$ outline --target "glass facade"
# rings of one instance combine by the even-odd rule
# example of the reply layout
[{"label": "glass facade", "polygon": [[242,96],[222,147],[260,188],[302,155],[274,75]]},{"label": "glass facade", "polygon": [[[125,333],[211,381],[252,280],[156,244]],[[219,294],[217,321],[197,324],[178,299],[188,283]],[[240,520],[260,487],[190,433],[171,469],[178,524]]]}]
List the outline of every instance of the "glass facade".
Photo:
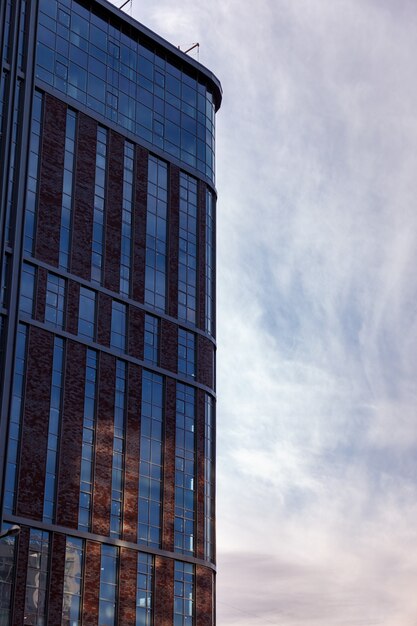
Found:
[{"label": "glass facade", "polygon": [[96,330],[96,292],[81,286],[80,290],[79,301],[78,326],[78,334],[86,339],[95,340]]},{"label": "glass facade", "polygon": [[108,21],[72,0],[41,0],[38,38],[36,74],[38,78],[60,92],[76,100],[98,114],[116,123],[125,129],[196,169],[210,179],[214,179],[215,108],[212,93],[196,77],[183,71],[160,54],[132,34],[129,28],[124,31],[114,22]]},{"label": "glass facade", "polygon": [[117,301],[113,301],[112,304],[111,333],[111,338],[110,343],[111,347],[119,351],[124,352],[126,348],[126,325],[127,321],[126,319],[127,309],[125,304]]},{"label": "glass facade", "polygon": [[138,543],[144,543],[150,546],[160,547],[161,539],[161,511],[163,464],[162,452],[163,404],[163,380],[162,376],[144,370],[142,377],[142,394],[141,417],[140,446],[140,460],[138,538]]},{"label": "glass facade", "polygon": [[214,399],[209,395],[205,393],[205,447],[204,470],[204,558],[210,561],[214,561],[215,547],[215,521],[214,517],[215,511],[215,485],[214,481],[215,463],[215,428]]},{"label": "glass facade", "polygon": [[102,282],[103,265],[104,255],[105,209],[107,166],[107,130],[99,126],[97,130],[96,162],[93,221],[92,253],[91,270],[91,280],[99,284]]},{"label": "glass facade", "polygon": [[117,596],[119,550],[117,547],[104,544],[101,545],[101,573],[100,582],[99,605],[99,622],[100,626],[115,626],[117,622]]},{"label": "glass facade", "polygon": [[130,295],[132,249],[132,224],[134,181],[134,144],[125,140],[124,149],[124,159],[123,190],[122,213],[121,248],[120,271],[120,293],[126,296]]},{"label": "glass facade", "polygon": [[175,454],[175,514],[174,537],[175,551],[190,555],[194,555],[195,545],[195,388],[177,382],[176,405],[176,431]]},{"label": "glass facade", "polygon": [[75,146],[77,119],[77,113],[68,108],[66,118],[66,129],[65,146],[62,201],[61,212],[60,241],[59,252],[59,264],[62,269],[69,270],[69,260],[71,241],[72,211],[73,195],[73,182],[75,162]]},{"label": "glass facade", "polygon": [[188,563],[184,563],[179,561],[175,561],[174,580],[174,605],[173,626],[194,626],[194,611],[195,579],[194,566]]},{"label": "glass facade", "polygon": [[68,536],[66,540],[65,565],[64,581],[63,590],[64,590],[63,599],[62,619],[61,626],[81,626],[81,610],[82,588],[83,575],[84,553],[84,540]]},{"label": "glass facade", "polygon": [[126,409],[126,365],[123,361],[117,360],[116,365],[116,383],[115,398],[114,421],[113,451],[112,468],[111,506],[110,529],[110,535],[114,537],[120,537],[122,526],[123,484],[124,460],[125,417]]},{"label": "glass facade", "polygon": [[182,328],[178,328],[178,373],[191,378],[195,378],[196,372],[196,365],[195,334]]},{"label": "glass facade", "polygon": [[46,593],[48,578],[49,566],[49,533],[31,528],[30,533],[29,552],[27,570],[25,602],[24,617],[24,623],[31,626],[41,626],[46,623]]},{"label": "glass facade", "polygon": [[154,559],[153,555],[140,552],[138,554],[137,579],[136,608],[136,619],[135,626],[153,626],[153,613],[152,609],[153,601],[154,569]]},{"label": "glass facade", "polygon": [[34,245],[37,199],[39,171],[39,163],[40,141],[42,126],[42,112],[43,96],[41,92],[35,91],[33,99],[30,145],[28,167],[27,189],[26,194],[25,217],[24,244],[24,249],[27,254],[33,254]]},{"label": "glass facade", "polygon": [[[9,536],[1,540],[0,576],[0,622],[1,626],[8,626],[10,622],[11,612],[11,603],[15,570],[15,559],[16,537]],[[5,524],[3,529],[7,529],[9,525]]]},{"label": "glass facade", "polygon": [[180,178],[179,239],[178,295],[178,319],[192,324],[196,324],[197,298],[197,186],[197,180],[181,171]]},{"label": "glass facade", "polygon": [[46,297],[45,318],[45,322],[49,323],[58,328],[63,328],[65,307],[65,279],[54,274],[48,272]]},{"label": "glass facade", "polygon": [[34,298],[35,286],[36,268],[28,263],[23,263],[21,276],[20,297],[19,309],[21,313],[25,313],[31,317],[33,313]]},{"label": "glass facade", "polygon": [[97,372],[98,366],[97,359],[97,355],[95,351],[88,349],[87,356],[85,384],[82,448],[80,493],[78,524],[79,529],[86,530],[90,530],[93,485],[94,450],[95,446],[96,413],[97,393]]},{"label": "glass facade", "polygon": [[214,334],[214,321],[215,299],[215,211],[215,205],[212,192],[206,189],[206,216],[205,231],[206,239],[205,262],[206,279],[205,326],[206,332],[212,335]]},{"label": "glass facade", "polygon": [[147,314],[145,316],[144,343],[144,360],[148,363],[154,365],[158,365],[159,361],[159,319],[151,315]]}]

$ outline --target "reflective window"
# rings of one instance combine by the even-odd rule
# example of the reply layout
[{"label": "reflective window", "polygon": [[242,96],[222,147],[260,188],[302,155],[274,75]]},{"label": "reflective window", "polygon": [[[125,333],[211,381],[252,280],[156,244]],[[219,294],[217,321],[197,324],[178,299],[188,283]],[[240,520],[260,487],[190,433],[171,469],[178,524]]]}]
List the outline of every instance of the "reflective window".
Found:
[{"label": "reflective window", "polygon": [[205,226],[206,242],[205,260],[206,288],[206,308],[205,323],[206,331],[214,336],[214,325],[215,321],[214,317],[215,309],[215,207],[213,195],[209,190],[206,190],[206,222]]},{"label": "reflective window", "polygon": [[63,379],[64,340],[55,336],[54,341],[50,405],[48,431],[47,457],[44,498],[43,520],[52,523],[54,519],[55,507],[57,461],[59,441],[62,401]]},{"label": "reflective window", "polygon": [[40,0],[40,10],[36,76],[49,85],[84,104],[94,111],[191,166],[210,178],[214,178],[215,119],[215,108],[212,94],[195,78],[180,70],[163,56],[146,47],[129,33],[121,32],[119,26],[87,11],[73,1],[71,13],[67,0]]},{"label": "reflective window", "polygon": [[84,287],[80,287],[79,305],[78,324],[78,334],[83,337],[93,340],[95,340],[96,330],[96,292],[93,291]]},{"label": "reflective window", "polygon": [[154,570],[154,555],[138,552],[137,579],[136,608],[136,619],[135,626],[153,626],[152,611],[152,597]]},{"label": "reflective window", "polygon": [[126,312],[127,310],[126,305],[117,301],[113,301],[112,304],[111,333],[111,339],[110,343],[111,347],[124,352],[126,348]]},{"label": "reflective window", "polygon": [[46,623],[46,594],[49,566],[48,568],[49,555],[49,533],[30,528],[30,536],[26,583],[26,587],[24,617],[24,624],[42,625]]},{"label": "reflective window", "polygon": [[5,62],[10,62],[10,48],[11,50],[10,41],[11,11],[12,4],[12,0],[7,0],[5,8],[4,31],[4,35],[3,58]]},{"label": "reflective window", "polygon": [[166,289],[167,239],[167,164],[161,160],[149,156],[148,175],[147,215],[146,228],[146,258],[145,281],[145,303],[163,312],[165,311]]},{"label": "reflective window", "polygon": [[104,253],[104,236],[105,214],[105,193],[107,165],[107,130],[99,126],[97,130],[96,164],[95,177],[94,207],[93,218],[92,256],[91,269],[91,279],[101,285],[102,280]]},{"label": "reflective window", "polygon": [[125,416],[126,410],[126,364],[122,361],[116,360],[116,383],[115,398],[114,421],[113,449],[112,470],[112,486],[110,528],[110,535],[114,537],[120,537],[122,525],[123,487],[124,457]]},{"label": "reflective window", "polygon": [[214,551],[215,529],[214,523],[215,509],[215,486],[214,482],[215,444],[215,430],[214,401],[212,397],[205,393],[205,442],[204,465],[204,514],[205,518],[204,525],[204,556],[206,560],[214,561]]},{"label": "reflective window", "polygon": [[62,619],[61,626],[81,626],[81,600],[83,572],[84,550],[84,543],[82,539],[67,536],[66,541],[64,584]]},{"label": "reflective window", "polygon": [[178,319],[194,324],[196,320],[197,257],[197,180],[184,173],[180,173],[180,200],[179,223],[179,256],[178,279]]},{"label": "reflective window", "polygon": [[175,474],[175,510],[174,533],[174,546],[175,551],[190,555],[194,554],[195,544],[194,540],[195,534],[195,389],[189,386],[177,383],[176,412]]},{"label": "reflective window", "polygon": [[15,88],[15,95],[13,112],[10,155],[9,174],[7,193],[6,216],[6,231],[7,243],[11,244],[13,237],[13,221],[12,217],[14,214],[13,207],[15,187],[15,180],[18,175],[18,168],[19,152],[17,149],[18,136],[20,124],[19,125],[20,111],[20,102],[22,90],[22,85],[20,80],[17,80]]},{"label": "reflective window", "polygon": [[10,257],[6,252],[3,257],[3,263],[1,275],[1,284],[0,301],[0,305],[6,308],[8,307],[9,291],[9,279]]},{"label": "reflective window", "polygon": [[144,343],[144,360],[153,365],[159,365],[159,319],[149,314],[145,314]]},{"label": "reflective window", "polygon": [[195,625],[194,616],[195,574],[193,565],[192,564],[175,561],[174,580],[174,626],[191,626]]},{"label": "reflective window", "polygon": [[48,273],[46,298],[45,317],[45,321],[59,328],[63,328],[65,305],[65,279],[54,274]]},{"label": "reflective window", "polygon": [[96,420],[97,384],[97,355],[95,351],[88,349],[87,354],[84,406],[82,448],[81,470],[80,493],[78,527],[83,530],[90,531],[91,515],[91,509],[93,486],[93,470]]},{"label": "reflective window", "polygon": [[7,513],[12,513],[14,508],[16,485],[16,481],[18,457],[18,449],[20,437],[21,421],[23,412],[24,390],[26,367],[27,326],[19,324],[18,328],[14,372],[12,397],[10,414],[9,433],[9,437],[7,451],[7,459],[4,502],[4,508]]},{"label": "reflective window", "polygon": [[142,381],[141,427],[140,438],[140,462],[139,497],[138,542],[159,548],[161,540],[161,509],[162,487],[162,438],[163,416],[163,380],[162,376],[143,370]]},{"label": "reflective window", "polygon": [[[15,554],[16,536],[9,536],[1,539],[0,594],[0,607],[1,623],[7,626],[10,624],[11,612],[11,602],[14,578],[15,562]],[[3,529],[5,530],[11,525],[7,524],[3,524]]]},{"label": "reflective window", "polygon": [[35,267],[26,263],[23,263],[21,276],[20,295],[20,299],[19,308],[21,313],[25,313],[32,317],[33,313],[35,284],[36,271]]},{"label": "reflective window", "polygon": [[101,547],[101,569],[99,599],[99,624],[105,626],[115,626],[116,622],[117,591],[118,569],[118,547],[102,544]]},{"label": "reflective window", "polygon": [[178,327],[178,373],[188,377],[194,378],[196,374],[195,343],[195,334]]},{"label": "reflective window", "polygon": [[61,268],[69,270],[69,258],[71,242],[72,212],[73,190],[73,181],[75,158],[75,143],[77,119],[77,115],[75,111],[68,109],[66,119],[65,155],[64,158],[63,189],[61,213],[60,241],[59,254],[59,264]]},{"label": "reflective window", "polygon": [[124,165],[123,188],[122,221],[121,244],[120,277],[120,293],[129,297],[130,293],[131,260],[132,256],[132,221],[134,168],[134,146],[131,142],[125,141],[124,150]]},{"label": "reflective window", "polygon": [[38,179],[41,128],[42,124],[42,110],[43,98],[41,92],[35,91],[33,101],[30,142],[28,166],[28,170],[25,211],[24,240],[24,249],[26,253],[33,254],[35,231]]}]

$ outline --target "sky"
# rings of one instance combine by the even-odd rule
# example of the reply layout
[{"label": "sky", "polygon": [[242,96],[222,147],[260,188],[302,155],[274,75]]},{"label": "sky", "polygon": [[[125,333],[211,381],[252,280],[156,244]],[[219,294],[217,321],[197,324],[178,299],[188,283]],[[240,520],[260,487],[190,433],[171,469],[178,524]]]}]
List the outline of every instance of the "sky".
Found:
[{"label": "sky", "polygon": [[182,49],[200,42],[199,59],[221,79],[225,99],[217,116],[218,251],[217,458],[217,626],[417,626],[417,299],[417,5],[411,0],[135,0],[125,11]]}]

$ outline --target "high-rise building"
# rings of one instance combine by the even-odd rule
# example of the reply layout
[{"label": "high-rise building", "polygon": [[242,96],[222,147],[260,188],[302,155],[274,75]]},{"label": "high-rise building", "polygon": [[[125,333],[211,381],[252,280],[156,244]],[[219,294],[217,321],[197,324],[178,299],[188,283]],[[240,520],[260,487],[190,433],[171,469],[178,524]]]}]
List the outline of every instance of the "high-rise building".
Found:
[{"label": "high-rise building", "polygon": [[0,539],[0,626],[213,626],[215,563],[215,242],[214,123],[222,92],[217,78],[203,66],[104,0],[2,0],[0,7],[0,74],[1,390],[0,474],[3,531],[10,523],[21,526],[21,534]]}]

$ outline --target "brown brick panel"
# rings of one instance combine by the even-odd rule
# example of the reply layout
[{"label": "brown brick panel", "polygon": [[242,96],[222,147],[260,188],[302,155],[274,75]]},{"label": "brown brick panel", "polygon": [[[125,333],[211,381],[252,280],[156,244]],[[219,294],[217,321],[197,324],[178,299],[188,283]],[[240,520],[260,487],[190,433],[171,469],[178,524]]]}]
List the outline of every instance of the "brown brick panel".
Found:
[{"label": "brown brick panel", "polygon": [[136,622],[136,592],[137,570],[137,551],[121,548],[120,553],[119,593],[119,615],[118,624],[125,626],[135,626]]},{"label": "brown brick panel", "polygon": [[129,313],[128,350],[129,355],[142,360],[144,353],[144,323],[145,315],[143,311],[131,305],[129,308]]},{"label": "brown brick panel", "polygon": [[196,451],[197,455],[196,472],[196,554],[197,558],[204,559],[204,532],[205,528],[204,519],[205,504],[204,499],[204,477],[205,461],[204,457],[205,453],[205,393],[201,390],[197,390],[196,409]]},{"label": "brown brick panel", "polygon": [[198,231],[198,262],[197,285],[197,326],[201,329],[205,330],[205,307],[206,285],[206,230],[206,186],[202,181],[198,181],[198,223],[197,227]]},{"label": "brown brick panel", "polygon": [[74,281],[69,280],[67,284],[66,316],[66,328],[67,332],[77,335],[78,333],[78,318],[79,302],[80,284]]},{"label": "brown brick panel", "polygon": [[40,322],[44,322],[45,318],[46,297],[47,279],[47,270],[39,266],[37,269],[36,294],[35,303],[34,318]]},{"label": "brown brick panel", "polygon": [[148,151],[140,146],[136,146],[136,169],[134,197],[133,224],[133,239],[132,284],[132,295],[133,299],[140,303],[144,302],[145,259],[146,255],[146,220],[147,198],[148,166]]},{"label": "brown brick panel", "polygon": [[162,349],[160,351],[160,366],[175,373],[177,372],[178,358],[178,326],[172,322],[161,318],[160,325],[160,345]]},{"label": "brown brick panel", "polygon": [[27,569],[29,549],[30,530],[27,526],[22,526],[21,531],[17,539],[15,540],[18,547],[15,562],[15,580],[13,604],[12,613],[13,617],[12,622],[13,626],[21,626],[24,622],[24,615],[26,588]]},{"label": "brown brick panel", "polygon": [[42,150],[39,180],[39,201],[38,205],[35,250],[35,257],[52,265],[58,266],[59,254],[60,233],[65,143],[66,115],[66,105],[49,94],[45,94],[45,105],[42,138]]},{"label": "brown brick panel", "polygon": [[93,218],[96,150],[97,122],[83,114],[79,113],[78,118],[78,126],[74,191],[72,248],[71,253],[71,272],[89,281],[91,273],[91,254]]},{"label": "brown brick panel", "polygon": [[57,486],[57,505],[56,518],[57,524],[71,528],[78,528],[79,494],[84,406],[86,359],[86,348],[82,344],[68,340],[66,346],[65,385],[64,384],[63,412],[61,423],[61,436],[59,456],[59,468]]},{"label": "brown brick panel", "polygon": [[51,555],[50,568],[50,588],[48,602],[48,617],[47,622],[48,626],[55,626],[61,623],[62,617],[63,591],[63,580],[65,571],[66,539],[65,535],[53,532],[50,544]]},{"label": "brown brick panel", "polygon": [[179,205],[180,183],[179,184],[180,171],[178,166],[170,165],[169,170],[169,213],[168,236],[168,306],[167,308],[169,315],[176,318],[178,314],[178,269],[179,231]]},{"label": "brown brick panel", "polygon": [[214,612],[213,591],[214,583],[213,578],[214,574],[210,569],[200,565],[196,565],[196,623],[200,626],[213,626],[214,622]]},{"label": "brown brick panel", "polygon": [[120,134],[110,130],[109,137],[108,166],[107,175],[107,194],[106,209],[104,275],[104,286],[113,291],[119,292],[121,241],[122,207],[123,185],[124,141]]},{"label": "brown brick panel", "polygon": [[97,340],[102,346],[110,347],[111,327],[112,299],[110,296],[99,291],[97,295],[98,299],[97,312],[98,312],[97,323]]},{"label": "brown brick panel", "polygon": [[197,381],[211,388],[214,388],[214,351],[215,349],[213,343],[205,337],[198,335],[197,338]]},{"label": "brown brick panel", "polygon": [[142,372],[141,368],[129,362],[128,367],[128,402],[126,424],[125,457],[124,500],[123,527],[123,539],[127,541],[136,542],[137,536],[138,504],[139,460],[140,428]]},{"label": "brown brick panel", "polygon": [[99,600],[100,575],[101,561],[101,553],[100,544],[92,541],[86,541],[85,563],[84,588],[82,618],[82,623],[89,626],[98,626]]},{"label": "brown brick panel", "polygon": [[176,416],[176,381],[167,377],[166,382],[165,405],[165,431],[164,454],[164,473],[163,492],[162,549],[172,551],[174,550],[174,520],[175,498],[175,438]]},{"label": "brown brick panel", "polygon": [[92,525],[93,533],[106,536],[110,534],[111,485],[112,479],[112,466],[114,423],[114,410],[116,366],[116,359],[111,355],[101,352],[100,357],[98,391],[98,402],[96,436],[95,464],[93,506],[93,520]]},{"label": "brown brick panel", "polygon": [[174,594],[174,560],[159,556],[155,556],[155,589],[156,589],[154,605],[154,624],[160,626],[172,626],[173,622]]},{"label": "brown brick panel", "polygon": [[34,519],[42,520],[48,433],[48,428],[53,352],[53,335],[43,330],[32,326],[29,332],[29,343],[27,359],[26,394],[21,440],[21,450],[16,513],[20,515]]}]

